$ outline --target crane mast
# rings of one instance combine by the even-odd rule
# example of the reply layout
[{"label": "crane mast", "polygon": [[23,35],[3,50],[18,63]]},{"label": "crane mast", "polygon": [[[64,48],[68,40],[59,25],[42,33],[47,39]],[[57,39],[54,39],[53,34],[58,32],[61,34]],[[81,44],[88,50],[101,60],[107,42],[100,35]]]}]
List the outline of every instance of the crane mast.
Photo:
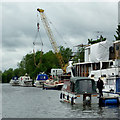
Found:
[{"label": "crane mast", "polygon": [[62,56],[59,51],[58,48],[57,44],[54,37],[51,29],[46,16],[44,13],[44,10],[43,9],[39,9],[38,7],[37,11],[40,13],[42,22],[43,22],[44,27],[48,36],[53,49],[59,61],[59,63],[63,71],[66,72],[66,70],[64,66],[64,62]]}]

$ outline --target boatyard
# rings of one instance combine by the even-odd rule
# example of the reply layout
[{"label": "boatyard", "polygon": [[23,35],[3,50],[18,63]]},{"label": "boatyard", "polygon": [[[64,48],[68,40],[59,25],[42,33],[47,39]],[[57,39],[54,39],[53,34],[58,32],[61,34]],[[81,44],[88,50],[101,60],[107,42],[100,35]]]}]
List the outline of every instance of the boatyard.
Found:
[{"label": "boatyard", "polygon": [[[26,33],[18,31],[11,40],[11,42],[13,38],[14,44],[10,43],[14,48],[8,48],[8,51],[12,51],[12,53],[18,51],[27,51],[16,55],[7,59],[8,63],[6,65],[4,59],[3,70],[0,70],[0,77],[2,77],[2,83],[0,83],[2,91],[2,95],[0,97],[2,97],[2,116],[0,111],[0,117],[5,118],[93,118],[120,119],[120,20],[119,18],[120,2],[118,2],[118,22],[114,24],[118,27],[116,29],[114,28],[114,33],[108,30],[113,28],[108,28],[106,32],[103,24],[105,21],[99,25],[95,25],[95,31],[97,26],[102,26],[103,31],[97,31],[95,35],[90,38],[92,27],[87,31],[89,21],[88,21],[89,17],[91,18],[91,22],[95,20],[90,16],[82,21],[82,17],[85,16],[80,12],[81,19],[73,19],[79,15],[75,14],[80,7],[75,7],[73,14],[71,10],[71,12],[74,17],[70,17],[70,14],[67,13],[67,22],[64,18],[65,24],[63,21],[62,25],[59,20],[59,10],[55,7],[58,12],[56,15],[56,11],[52,11],[51,7],[47,9],[44,5],[45,9],[41,8],[35,8],[34,11],[36,11],[36,22],[35,19],[35,12],[33,12],[31,17],[30,11],[25,12],[30,16],[27,21],[22,19],[24,24],[21,26],[27,30]],[[83,28],[87,26],[84,32],[82,37],[80,37],[83,31],[81,30],[82,26],[81,21],[86,23]],[[64,36],[60,35],[60,29],[58,32],[54,24],[55,22],[58,28],[63,27],[61,31]],[[7,11],[2,11],[5,13],[3,19],[7,21]],[[109,3],[106,9],[111,10],[111,5],[113,4]],[[7,40],[9,37],[7,38],[4,31],[3,39]],[[61,7],[63,18],[65,17],[63,14],[65,8]],[[16,60],[17,67],[11,67],[15,62]],[[87,3],[88,7],[93,8],[92,4]],[[8,4],[3,4],[3,10],[5,9]],[[15,41],[21,39],[15,47]],[[69,20],[72,22],[66,27],[63,26],[67,25]],[[5,59],[10,55],[3,54]],[[54,20],[52,21],[50,20],[50,16]],[[7,70],[6,66],[10,66],[8,70]],[[99,11],[96,15],[102,12],[97,9]],[[19,44],[22,46],[19,50]],[[11,60],[14,56],[14,62]],[[36,27],[34,26],[32,25],[36,23]],[[18,9],[19,12],[23,9]],[[94,16],[97,20],[99,18]],[[31,31],[32,26],[33,27],[33,31]],[[85,5],[83,3],[79,5]],[[99,6],[98,2],[96,5]],[[22,43],[24,40],[25,44]],[[23,34],[18,37],[18,35]],[[72,5],[70,2],[70,6]],[[94,10],[92,9],[92,13]],[[75,21],[73,25],[73,21]],[[80,26],[78,26],[80,22]],[[64,38],[66,39],[64,42]],[[21,13],[25,14],[24,12]]]}]

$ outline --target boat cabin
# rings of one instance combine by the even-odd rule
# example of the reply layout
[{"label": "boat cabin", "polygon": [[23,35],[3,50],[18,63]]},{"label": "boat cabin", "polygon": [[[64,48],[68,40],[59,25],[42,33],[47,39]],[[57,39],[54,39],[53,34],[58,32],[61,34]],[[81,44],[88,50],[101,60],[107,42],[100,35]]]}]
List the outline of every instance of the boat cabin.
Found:
[{"label": "boat cabin", "polygon": [[18,77],[14,76],[13,78],[12,76],[12,80],[18,80]]},{"label": "boat cabin", "polygon": [[48,78],[49,77],[45,74],[40,74],[38,75],[36,80],[38,81],[43,80],[47,80]]},{"label": "boat cabin", "polygon": [[67,81],[65,82],[62,90],[64,91],[68,91],[72,93],[78,94],[82,94],[86,93],[87,94],[91,94],[96,93],[96,89],[95,82],[94,80],[87,77],[71,77],[70,81]]}]

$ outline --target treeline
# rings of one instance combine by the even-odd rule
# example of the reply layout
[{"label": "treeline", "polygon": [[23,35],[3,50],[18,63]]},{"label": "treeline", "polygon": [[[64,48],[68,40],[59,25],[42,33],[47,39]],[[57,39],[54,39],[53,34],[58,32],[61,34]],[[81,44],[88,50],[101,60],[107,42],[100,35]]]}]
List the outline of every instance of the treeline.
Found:
[{"label": "treeline", "polygon": [[[4,71],[2,74],[2,82],[4,83],[8,83],[13,76],[17,76],[19,77],[23,75],[25,75],[25,73],[28,73],[32,79],[36,79],[37,75],[41,72],[45,72],[46,74],[50,74],[52,68],[60,68],[59,62],[55,54],[51,51],[44,53],[40,51],[37,51],[35,54],[33,53],[25,55],[18,65],[18,68],[14,69],[13,68],[9,68],[9,69]],[[61,54],[66,65],[66,62],[67,64],[72,54],[72,49],[68,48],[63,48],[65,47],[61,46],[60,49]]]}]

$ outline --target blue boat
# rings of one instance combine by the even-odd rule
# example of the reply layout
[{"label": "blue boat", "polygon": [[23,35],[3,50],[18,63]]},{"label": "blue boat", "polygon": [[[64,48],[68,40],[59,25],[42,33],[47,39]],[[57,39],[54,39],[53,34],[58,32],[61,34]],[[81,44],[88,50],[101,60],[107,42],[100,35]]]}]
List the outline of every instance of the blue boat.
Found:
[{"label": "blue boat", "polygon": [[19,86],[19,84],[20,86],[19,81],[17,76],[13,76],[15,77],[12,77],[11,81],[10,79],[10,84],[13,86]]},{"label": "blue boat", "polygon": [[36,79],[35,84],[34,82],[34,86],[42,88],[44,84],[44,83],[48,78],[49,77],[45,74],[39,74]]}]

